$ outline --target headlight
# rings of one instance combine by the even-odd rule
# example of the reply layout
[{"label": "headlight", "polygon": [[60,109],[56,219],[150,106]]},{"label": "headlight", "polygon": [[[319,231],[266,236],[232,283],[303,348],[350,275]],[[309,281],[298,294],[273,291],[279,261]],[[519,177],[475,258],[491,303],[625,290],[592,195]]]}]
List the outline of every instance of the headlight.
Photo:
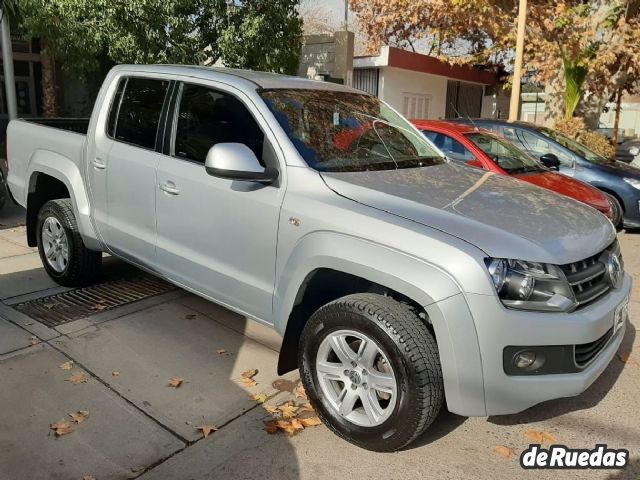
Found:
[{"label": "headlight", "polygon": [[640,147],[634,146],[629,149],[629,153],[633,156],[635,157],[636,156],[639,154],[640,154]]},{"label": "headlight", "polygon": [[504,305],[509,308],[527,310],[550,311],[567,311],[572,309],[576,304],[575,296],[561,269],[554,265],[545,264],[520,260],[502,259],[486,259],[487,268],[499,297]]},{"label": "headlight", "polygon": [[623,178],[624,181],[633,187],[637,189],[640,189],[640,180],[632,178]]}]

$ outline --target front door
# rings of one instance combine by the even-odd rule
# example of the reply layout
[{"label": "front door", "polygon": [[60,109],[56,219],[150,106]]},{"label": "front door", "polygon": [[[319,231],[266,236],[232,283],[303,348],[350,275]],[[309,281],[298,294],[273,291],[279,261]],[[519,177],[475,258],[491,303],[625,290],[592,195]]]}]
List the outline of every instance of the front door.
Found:
[{"label": "front door", "polygon": [[253,115],[238,97],[231,93],[193,84],[183,84],[176,105],[177,111],[170,150],[159,162],[156,194],[157,204],[157,242],[158,262],[168,277],[223,304],[229,305],[248,315],[271,323],[272,299],[275,280],[275,263],[279,217],[284,191],[281,185],[264,186],[257,183],[227,180],[207,175],[204,164],[208,150],[215,144],[229,142],[242,143],[248,146],[265,165],[278,167],[278,161],[269,141]]},{"label": "front door", "polygon": [[155,250],[156,232],[156,178],[158,162],[161,155],[155,150],[159,143],[158,136],[161,115],[168,95],[170,81],[138,77],[130,77],[125,85],[115,127],[114,141],[105,163],[107,180],[108,216],[108,227],[105,234],[105,241],[115,254],[152,269],[156,268],[156,254]]}]

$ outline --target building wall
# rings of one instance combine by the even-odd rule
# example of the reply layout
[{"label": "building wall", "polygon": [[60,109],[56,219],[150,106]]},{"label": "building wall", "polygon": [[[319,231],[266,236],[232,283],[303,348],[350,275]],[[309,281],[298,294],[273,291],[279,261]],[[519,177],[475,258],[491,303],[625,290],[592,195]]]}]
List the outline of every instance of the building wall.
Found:
[{"label": "building wall", "polygon": [[393,67],[381,67],[379,86],[379,97],[404,115],[405,99],[406,94],[417,96],[426,96],[429,101],[428,112],[427,119],[440,119],[445,117],[446,113],[447,84],[448,79],[445,77],[405,70]]},{"label": "building wall", "polygon": [[351,85],[353,66],[354,36],[352,32],[340,31],[333,34],[306,35],[304,39],[298,72],[298,76],[307,77],[313,72],[316,76],[323,76],[346,85]]}]

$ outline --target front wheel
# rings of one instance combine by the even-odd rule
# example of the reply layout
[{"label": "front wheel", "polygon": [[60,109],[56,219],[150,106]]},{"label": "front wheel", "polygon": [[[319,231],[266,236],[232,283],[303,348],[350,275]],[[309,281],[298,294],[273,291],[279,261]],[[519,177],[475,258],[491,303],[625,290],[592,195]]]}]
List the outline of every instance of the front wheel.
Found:
[{"label": "front wheel", "polygon": [[395,451],[409,444],[431,424],[441,409],[444,395],[442,375],[436,342],[427,327],[410,308],[388,297],[374,294],[356,294],[341,298],[319,309],[307,323],[300,340],[299,361],[302,381],[312,404],[325,424],[339,436],[360,447],[375,451]]},{"label": "front wheel", "polygon": [[38,216],[37,231],[38,250],[45,269],[49,276],[58,284],[69,287],[85,286],[95,279],[100,269],[102,258],[102,253],[89,250],[84,246],[77,224],[70,199],[61,199],[47,202],[41,209]]}]

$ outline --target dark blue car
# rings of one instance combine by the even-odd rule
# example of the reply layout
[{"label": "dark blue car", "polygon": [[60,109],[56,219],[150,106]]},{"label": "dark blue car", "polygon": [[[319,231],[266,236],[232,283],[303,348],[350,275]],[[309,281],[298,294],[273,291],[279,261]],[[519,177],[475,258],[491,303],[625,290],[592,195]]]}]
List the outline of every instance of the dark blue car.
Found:
[{"label": "dark blue car", "polygon": [[480,128],[484,128],[504,137],[523,150],[540,159],[544,164],[578,180],[588,183],[599,189],[609,196],[614,212],[613,219],[620,216],[615,214],[622,209],[622,220],[619,227],[640,228],[640,169],[621,162],[611,161],[593,152],[579,143],[551,129],[523,122],[508,122],[503,120],[485,119],[476,120],[456,119],[460,123],[473,124]]}]

